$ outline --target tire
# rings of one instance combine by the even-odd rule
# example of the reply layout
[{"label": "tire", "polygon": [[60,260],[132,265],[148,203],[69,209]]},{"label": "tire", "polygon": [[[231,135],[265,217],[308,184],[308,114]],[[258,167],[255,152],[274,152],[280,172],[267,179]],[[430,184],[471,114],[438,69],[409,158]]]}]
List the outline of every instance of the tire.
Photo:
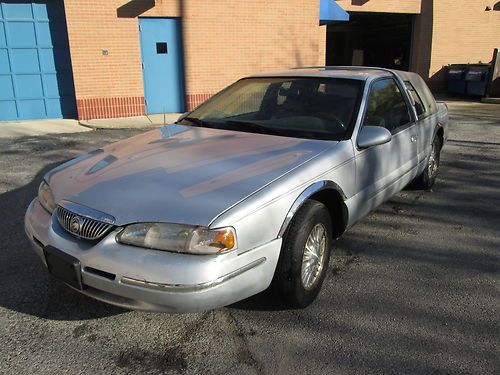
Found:
[{"label": "tire", "polygon": [[439,171],[440,156],[441,144],[440,140],[437,136],[433,141],[431,151],[431,153],[428,158],[427,164],[424,170],[414,181],[415,186],[422,189],[427,190],[431,190],[434,184]]},{"label": "tire", "polygon": [[[284,236],[279,260],[273,281],[274,290],[282,297],[288,306],[302,308],[306,307],[312,303],[319,293],[327,272],[332,238],[332,223],[327,207],[321,203],[313,200],[307,200],[294,216]],[[314,257],[314,249],[319,256]]]}]

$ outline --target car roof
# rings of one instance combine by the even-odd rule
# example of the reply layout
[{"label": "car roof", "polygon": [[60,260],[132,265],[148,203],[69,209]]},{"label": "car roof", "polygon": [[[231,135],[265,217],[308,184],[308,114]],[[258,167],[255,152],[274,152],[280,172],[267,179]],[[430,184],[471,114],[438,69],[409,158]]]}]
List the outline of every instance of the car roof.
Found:
[{"label": "car roof", "polygon": [[392,76],[399,73],[399,71],[382,68],[372,67],[366,67],[358,66],[354,67],[346,66],[317,66],[315,67],[302,67],[294,68],[282,71],[272,72],[252,75],[249,77],[317,77],[340,78],[353,79],[366,81],[372,78]]}]

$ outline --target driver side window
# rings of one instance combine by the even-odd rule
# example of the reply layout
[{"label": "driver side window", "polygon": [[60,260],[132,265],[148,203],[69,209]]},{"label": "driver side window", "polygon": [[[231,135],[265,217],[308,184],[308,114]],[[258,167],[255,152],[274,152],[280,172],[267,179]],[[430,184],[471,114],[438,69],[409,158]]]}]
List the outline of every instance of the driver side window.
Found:
[{"label": "driver side window", "polygon": [[393,133],[396,133],[398,129],[406,125],[411,121],[410,118],[407,105],[399,88],[393,78],[378,80],[371,86],[363,125],[379,126],[384,127]]}]

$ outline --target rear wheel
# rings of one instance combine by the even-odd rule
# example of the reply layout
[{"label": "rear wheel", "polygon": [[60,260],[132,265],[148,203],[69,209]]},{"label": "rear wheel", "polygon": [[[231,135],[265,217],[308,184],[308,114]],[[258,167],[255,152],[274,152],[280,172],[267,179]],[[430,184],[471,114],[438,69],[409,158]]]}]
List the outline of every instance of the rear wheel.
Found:
[{"label": "rear wheel", "polygon": [[428,158],[427,164],[423,172],[414,181],[416,186],[426,190],[430,190],[434,184],[439,171],[440,155],[441,144],[440,140],[437,136],[432,143],[431,153]]},{"label": "rear wheel", "polygon": [[290,306],[303,308],[312,303],[318,294],[326,275],[329,260],[332,234],[331,219],[328,210],[322,203],[311,200],[307,200],[293,218],[284,236],[280,257],[273,282],[275,288]]}]

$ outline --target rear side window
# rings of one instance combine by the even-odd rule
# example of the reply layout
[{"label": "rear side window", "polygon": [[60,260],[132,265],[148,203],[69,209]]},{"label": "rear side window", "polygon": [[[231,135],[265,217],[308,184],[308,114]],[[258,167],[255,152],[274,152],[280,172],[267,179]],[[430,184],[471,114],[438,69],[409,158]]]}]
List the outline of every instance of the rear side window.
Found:
[{"label": "rear side window", "polygon": [[427,110],[422,100],[413,86],[409,81],[405,81],[405,84],[407,88],[415,103],[415,108],[419,119],[426,117],[426,114]]},{"label": "rear side window", "polygon": [[425,116],[429,116],[437,112],[437,107],[436,102],[433,95],[429,89],[427,85],[421,77],[415,74],[411,76],[410,81],[415,90],[422,101],[424,105],[425,109]]},{"label": "rear side window", "polygon": [[364,120],[363,125],[379,126],[384,127],[393,133],[410,122],[410,118],[407,105],[399,88],[393,78],[389,79],[384,79],[377,81],[371,86],[368,101],[367,108]]}]

